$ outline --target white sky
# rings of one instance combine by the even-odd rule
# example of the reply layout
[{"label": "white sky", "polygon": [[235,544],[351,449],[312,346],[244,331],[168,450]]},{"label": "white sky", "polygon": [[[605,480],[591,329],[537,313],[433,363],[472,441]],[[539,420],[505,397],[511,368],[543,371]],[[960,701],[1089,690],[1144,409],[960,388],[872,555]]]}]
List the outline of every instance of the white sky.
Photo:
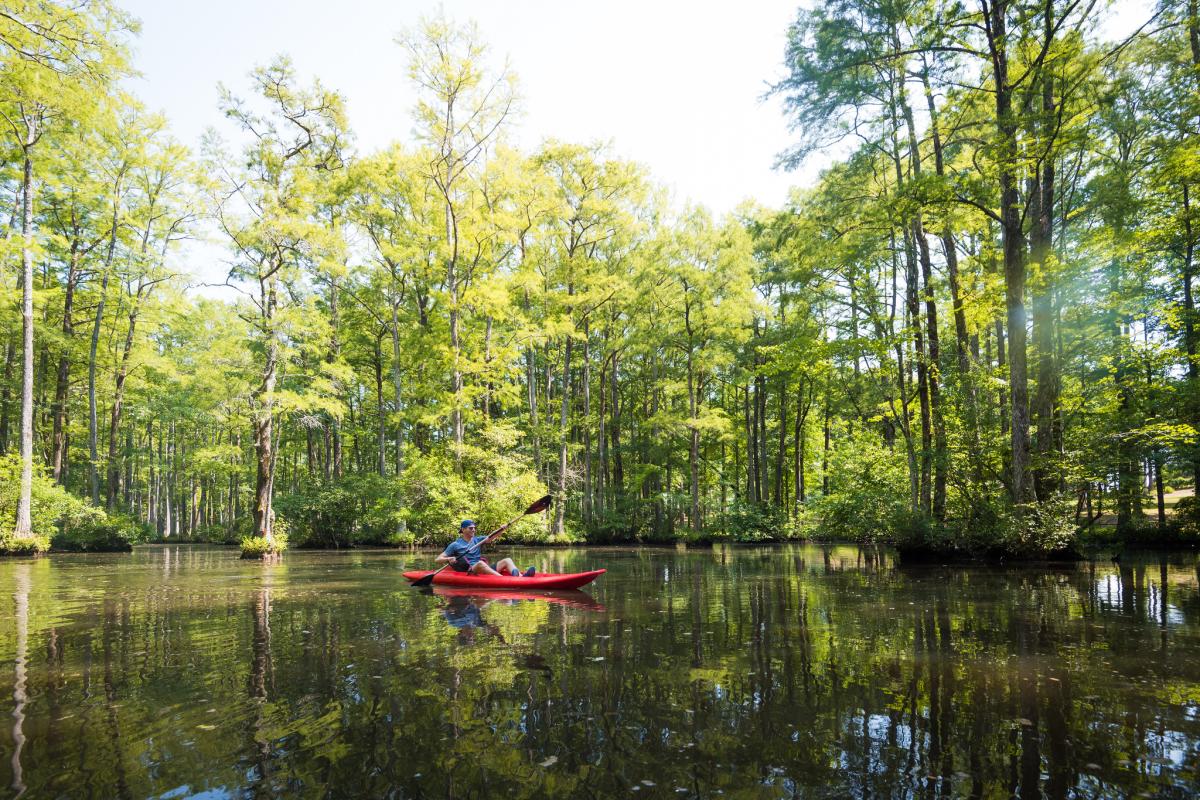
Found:
[{"label": "white sky", "polygon": [[[514,131],[519,143],[531,149],[549,136],[573,142],[610,141],[617,155],[644,163],[656,180],[676,189],[677,200],[691,199],[721,214],[751,196],[767,204],[781,204],[794,177],[771,170],[772,158],[788,144],[788,133],[778,103],[758,101],[770,80],[780,77],[786,28],[796,12],[797,0],[755,0],[745,3],[662,0],[615,0],[588,4],[566,0],[450,0],[440,5],[456,21],[476,20],[497,65],[507,56],[520,81],[524,112]],[[153,0],[126,0],[121,4],[144,23],[134,62],[144,76],[131,85],[135,92],[151,109],[166,111],[176,136],[196,148],[205,127],[218,123],[217,82],[245,95],[250,69],[283,52],[291,56],[305,83],[315,77],[347,98],[351,126],[361,151],[375,150],[394,140],[411,140],[413,92],[405,73],[405,53],[393,40],[399,31],[415,27],[420,17],[438,13],[439,3],[422,0],[259,0],[192,2]]]},{"label": "white sky", "polygon": [[[263,0],[122,0],[122,6],[143,22],[142,34],[135,43],[135,64],[143,75],[129,86],[150,109],[166,112],[175,136],[196,150],[205,129],[221,122],[217,106],[217,83],[222,82],[238,93],[248,93],[248,71],[283,52],[291,56],[304,82],[316,77],[345,96],[359,151],[373,151],[394,140],[411,141],[413,93],[405,72],[405,52],[393,42],[396,34],[441,9],[453,20],[476,20],[497,64],[507,56],[520,81],[524,111],[513,132],[519,144],[531,149],[550,136],[572,142],[609,141],[616,155],[645,164],[654,180],[671,188],[676,202],[697,201],[719,215],[750,198],[770,207],[783,204],[790,186],[810,184],[827,159],[813,158],[800,173],[772,170],[773,158],[793,140],[777,101],[760,101],[768,83],[781,77],[785,33],[801,0],[608,0],[602,4],[569,0]],[[1150,0],[1119,0],[1105,33],[1114,38],[1132,31],[1149,16]],[[209,247],[192,246],[186,252],[193,269],[214,278],[220,267],[195,263],[223,257]]]}]

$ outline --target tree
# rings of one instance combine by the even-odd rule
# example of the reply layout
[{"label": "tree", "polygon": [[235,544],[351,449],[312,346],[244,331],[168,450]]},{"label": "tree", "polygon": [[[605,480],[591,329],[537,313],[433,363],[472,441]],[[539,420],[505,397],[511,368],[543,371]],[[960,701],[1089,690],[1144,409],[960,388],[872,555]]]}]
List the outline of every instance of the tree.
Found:
[{"label": "tree", "polygon": [[7,132],[20,150],[22,166],[21,198],[23,358],[21,427],[21,479],[14,534],[19,540],[32,537],[30,508],[32,486],[34,341],[33,308],[33,262],[36,247],[34,161],[40,143],[61,126],[84,121],[96,104],[106,98],[110,86],[126,71],[126,53],[120,36],[131,27],[123,15],[104,0],[82,3],[37,3],[21,1],[0,23],[0,110]]},{"label": "tree", "polygon": [[316,185],[330,173],[343,168],[344,114],[342,99],[317,83],[309,89],[297,88],[293,67],[285,57],[252,72],[253,87],[266,108],[261,113],[226,90],[222,92],[221,110],[248,136],[242,155],[245,166],[222,168],[221,194],[217,199],[217,218],[238,259],[230,277],[247,281],[251,287],[252,320],[262,357],[260,379],[255,395],[254,439],[256,455],[254,531],[274,549],[272,504],[276,464],[274,429],[279,371],[290,354],[288,343],[305,314],[299,299],[304,269],[318,259],[329,231],[315,219]]},{"label": "tree", "polygon": [[[425,20],[418,30],[401,36],[398,41],[410,53],[409,76],[423,94],[416,109],[418,141],[428,148],[428,158],[424,166],[425,177],[435,186],[442,204],[444,237],[442,258],[445,275],[444,287],[449,305],[449,340],[453,362],[451,373],[452,404],[451,417],[455,446],[461,451],[464,442],[464,386],[462,356],[460,299],[464,284],[462,269],[463,212],[472,172],[513,112],[516,99],[515,79],[507,67],[490,76],[483,65],[488,51],[474,25],[458,26],[444,17]],[[461,452],[455,454],[455,462],[461,469]]]}]

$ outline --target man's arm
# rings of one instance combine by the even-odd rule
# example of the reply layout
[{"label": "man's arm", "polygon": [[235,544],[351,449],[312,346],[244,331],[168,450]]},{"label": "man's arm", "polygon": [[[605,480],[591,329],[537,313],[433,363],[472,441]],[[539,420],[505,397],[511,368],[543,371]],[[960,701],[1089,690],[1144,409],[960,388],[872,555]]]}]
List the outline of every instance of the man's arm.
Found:
[{"label": "man's arm", "polygon": [[[485,540],[487,543],[491,543],[495,539],[499,537],[501,533],[502,533],[509,528],[509,524],[504,524],[490,533]],[[480,549],[482,550],[483,545],[481,542]]]}]

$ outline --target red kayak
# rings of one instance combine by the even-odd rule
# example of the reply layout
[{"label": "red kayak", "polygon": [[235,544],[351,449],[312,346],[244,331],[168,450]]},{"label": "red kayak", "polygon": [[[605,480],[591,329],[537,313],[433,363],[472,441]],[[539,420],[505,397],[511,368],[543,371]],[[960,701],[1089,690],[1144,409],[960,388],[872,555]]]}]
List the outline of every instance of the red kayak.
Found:
[{"label": "red kayak", "polygon": [[[578,573],[540,573],[531,577],[478,575],[456,572],[448,569],[442,571],[433,578],[433,585],[462,587],[480,590],[505,590],[558,589],[576,589],[589,583],[607,571],[602,569]],[[407,571],[402,574],[411,582],[429,575],[430,571]]]}]

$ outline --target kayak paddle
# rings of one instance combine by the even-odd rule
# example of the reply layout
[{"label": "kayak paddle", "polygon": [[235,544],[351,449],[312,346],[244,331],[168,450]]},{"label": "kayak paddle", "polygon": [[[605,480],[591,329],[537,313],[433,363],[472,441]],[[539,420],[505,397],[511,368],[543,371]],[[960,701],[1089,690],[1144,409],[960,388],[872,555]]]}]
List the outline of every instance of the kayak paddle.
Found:
[{"label": "kayak paddle", "polygon": [[[504,525],[493,531],[470,547],[468,553],[476,547],[480,547],[486,542],[521,519],[525,516],[542,512],[550,507],[552,500],[551,495],[546,495],[531,504],[523,513]],[[425,587],[431,585],[434,577],[451,565],[453,561],[438,569],[412,581],[411,586],[416,587]]]}]

